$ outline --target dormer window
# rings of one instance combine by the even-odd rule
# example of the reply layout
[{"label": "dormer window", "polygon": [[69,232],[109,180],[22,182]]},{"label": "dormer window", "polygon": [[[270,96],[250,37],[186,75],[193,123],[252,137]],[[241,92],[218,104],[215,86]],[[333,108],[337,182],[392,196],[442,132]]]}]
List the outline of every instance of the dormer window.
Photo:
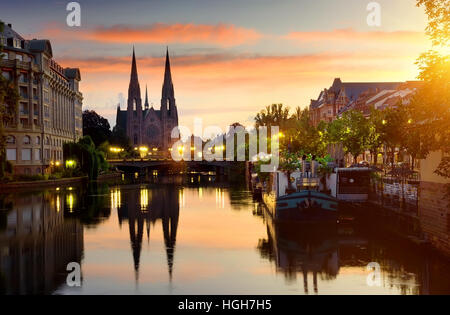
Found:
[{"label": "dormer window", "polygon": [[14,48],[20,48],[18,49],[22,48],[21,41],[20,39],[14,39]]}]

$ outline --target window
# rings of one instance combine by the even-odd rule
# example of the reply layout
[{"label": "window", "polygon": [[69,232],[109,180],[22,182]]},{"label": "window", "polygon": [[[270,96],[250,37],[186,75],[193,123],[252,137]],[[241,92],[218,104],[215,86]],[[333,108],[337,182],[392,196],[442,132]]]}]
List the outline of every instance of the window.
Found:
[{"label": "window", "polygon": [[49,92],[48,91],[44,91],[44,100],[47,104],[49,101]]},{"label": "window", "polygon": [[16,149],[7,149],[7,160],[10,161],[16,161],[17,157],[16,159]]},{"label": "window", "polygon": [[10,135],[8,137],[7,135],[6,143],[9,144],[14,144],[16,143],[15,138],[14,136]]},{"label": "window", "polygon": [[1,58],[5,60],[8,60],[9,58],[9,54],[7,53],[1,53]]},{"label": "window", "polygon": [[19,82],[24,83],[28,83],[28,75],[25,73],[20,73],[19,78]]},{"label": "window", "polygon": [[45,117],[49,117],[50,116],[49,113],[49,107],[48,106],[44,106],[44,115]]},{"label": "window", "polygon": [[28,110],[28,104],[26,103],[20,103],[19,106],[19,111],[21,115],[28,115],[29,111]]},{"label": "window", "polygon": [[21,48],[22,44],[21,46],[21,40],[19,39],[14,39],[14,47],[17,48]]},{"label": "window", "polygon": [[25,145],[31,144],[31,138],[29,136],[25,136],[23,139],[23,144],[27,144]]},{"label": "window", "polygon": [[41,160],[41,151],[40,149],[36,149],[35,151],[35,155],[34,160],[39,161]]},{"label": "window", "polygon": [[22,149],[22,161],[30,161],[31,159],[31,149]]},{"label": "window", "polygon": [[23,61],[23,56],[19,54],[16,54],[16,60]]},{"label": "window", "polygon": [[50,141],[49,137],[46,137],[45,143],[46,145],[50,145]]},{"label": "window", "polygon": [[41,139],[38,135],[36,138],[36,144],[39,145],[41,144]]},{"label": "window", "polygon": [[12,75],[10,71],[3,71],[2,74],[5,79],[9,81],[10,80],[12,79]]}]

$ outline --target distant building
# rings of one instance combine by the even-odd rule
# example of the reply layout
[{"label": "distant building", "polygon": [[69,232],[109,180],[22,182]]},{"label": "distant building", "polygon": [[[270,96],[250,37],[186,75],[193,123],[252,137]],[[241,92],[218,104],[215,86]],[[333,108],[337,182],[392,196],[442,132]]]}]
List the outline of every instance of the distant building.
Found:
[{"label": "distant building", "polygon": [[316,126],[321,120],[328,122],[333,121],[337,117],[339,112],[351,103],[355,102],[362,93],[371,90],[375,92],[383,90],[394,90],[403,83],[399,82],[349,82],[343,83],[340,78],[336,78],[331,87],[320,92],[319,97],[315,100],[311,100],[310,107],[310,111],[312,122]]},{"label": "distant building", "polygon": [[377,89],[369,89],[360,94],[358,98],[340,109],[338,113],[338,117],[346,111],[353,109],[361,111],[366,117],[369,116],[372,109],[383,110],[389,107],[394,107],[401,103],[405,105],[409,104],[416,91],[423,83],[420,81],[408,81],[400,85],[395,89],[385,89],[381,90]]},{"label": "distant building", "polygon": [[160,110],[155,110],[152,105],[149,109],[147,88],[146,91],[144,110],[142,107],[141,94],[136,61],[134,49],[133,52],[130,82],[128,92],[128,101],[127,110],[121,110],[119,105],[117,109],[116,125],[122,128],[126,133],[133,147],[145,146],[154,151],[158,150],[167,154],[174,141],[171,138],[172,129],[178,126],[178,115],[171,73],[169,54],[168,49],[166,55],[164,81],[162,89],[161,105]]},{"label": "distant building", "polygon": [[13,82],[18,89],[20,98],[13,121],[5,124],[6,146],[7,160],[13,163],[16,174],[43,174],[53,163],[63,163],[63,143],[77,141],[82,135],[82,95],[79,90],[80,72],[78,68],[64,68],[54,61],[50,40],[27,40],[13,30],[11,24],[7,24],[0,36],[0,41],[3,47],[3,51],[0,61],[1,72],[4,78]]}]

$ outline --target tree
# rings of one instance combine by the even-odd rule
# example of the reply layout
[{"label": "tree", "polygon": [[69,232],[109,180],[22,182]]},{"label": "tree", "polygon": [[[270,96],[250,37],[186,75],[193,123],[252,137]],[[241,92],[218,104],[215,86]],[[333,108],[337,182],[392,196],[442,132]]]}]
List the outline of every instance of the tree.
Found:
[{"label": "tree", "polygon": [[322,121],[316,128],[312,123],[310,117],[310,113],[308,108],[303,109],[297,108],[295,113],[291,116],[289,125],[291,126],[286,132],[286,137],[292,151],[301,151],[304,153],[319,156],[324,156],[326,152],[326,144],[324,134],[327,125]]},{"label": "tree", "polygon": [[408,119],[407,112],[405,106],[399,103],[397,106],[393,107],[386,108],[383,112],[383,118],[381,130],[381,138],[383,142],[386,146],[388,150],[389,162],[393,166],[395,153],[396,148],[403,148],[405,140],[405,130]]},{"label": "tree", "polygon": [[[420,72],[419,78],[424,82],[424,85],[415,95],[410,105],[415,128],[421,130],[420,148],[421,154],[425,156],[432,150],[441,150],[444,154],[442,161],[435,172],[441,176],[450,178],[450,174],[446,155],[450,154],[450,55],[442,55],[435,51],[431,50],[421,55],[417,62]],[[448,0],[417,0],[417,6],[423,6],[428,17],[429,23],[426,29],[434,47],[440,46],[446,48],[450,38],[450,8],[448,4]]]},{"label": "tree", "polygon": [[255,127],[257,128],[261,126],[265,126],[269,128],[269,131],[271,126],[279,126],[280,130],[284,130],[289,120],[289,108],[282,105],[284,104],[273,104],[267,107],[263,110],[258,113],[255,118]]},{"label": "tree", "polygon": [[[4,133],[4,124],[10,122],[14,119],[18,104],[19,96],[18,90],[13,81],[9,81],[0,74],[0,178],[4,178],[5,168],[7,163],[6,158],[6,141]],[[3,50],[2,43],[0,43],[0,61],[2,58]],[[4,23],[0,20],[0,33],[2,32],[4,27]]]},{"label": "tree", "polygon": [[380,110],[372,109],[368,122],[369,131],[366,143],[368,151],[371,153],[373,165],[377,165],[378,161],[378,154],[379,150],[383,143],[382,129],[383,127],[383,114]]},{"label": "tree", "polygon": [[339,118],[330,123],[329,127],[327,129],[329,139],[335,143],[341,142],[346,153],[350,153],[354,159],[355,164],[357,161],[357,157],[364,152],[367,147],[367,142],[370,130],[368,122],[360,111],[352,110],[346,112]]},{"label": "tree", "polygon": [[427,35],[429,35],[432,41],[433,45],[445,45],[449,41],[450,35],[448,31],[450,28],[450,7],[447,0],[417,0],[417,7],[423,6],[428,17],[429,23],[426,29]]},{"label": "tree", "polygon": [[121,127],[117,125],[113,128],[110,138],[110,143],[113,145],[118,146],[126,150],[130,149],[131,148],[129,138],[127,135],[125,130]]},{"label": "tree", "polygon": [[108,164],[106,161],[104,152],[96,149],[95,145],[90,136],[85,136],[76,143],[65,143],[63,147],[64,154],[65,160],[75,160],[80,169],[86,174],[88,175],[89,179],[93,180],[97,179],[98,175],[101,170],[106,171],[108,168]]},{"label": "tree", "polygon": [[90,136],[95,145],[98,146],[102,143],[108,140],[111,136],[110,126],[107,119],[99,115],[93,110],[85,110],[82,117],[83,119],[83,136]]}]

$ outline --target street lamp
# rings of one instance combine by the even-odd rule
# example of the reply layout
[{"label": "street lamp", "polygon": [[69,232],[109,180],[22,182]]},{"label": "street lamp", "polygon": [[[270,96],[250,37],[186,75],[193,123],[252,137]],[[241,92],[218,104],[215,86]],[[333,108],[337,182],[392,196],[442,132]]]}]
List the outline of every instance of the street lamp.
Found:
[{"label": "street lamp", "polygon": [[147,155],[148,151],[148,147],[142,146],[138,148],[140,149],[139,150],[141,157],[142,158],[143,158]]}]

